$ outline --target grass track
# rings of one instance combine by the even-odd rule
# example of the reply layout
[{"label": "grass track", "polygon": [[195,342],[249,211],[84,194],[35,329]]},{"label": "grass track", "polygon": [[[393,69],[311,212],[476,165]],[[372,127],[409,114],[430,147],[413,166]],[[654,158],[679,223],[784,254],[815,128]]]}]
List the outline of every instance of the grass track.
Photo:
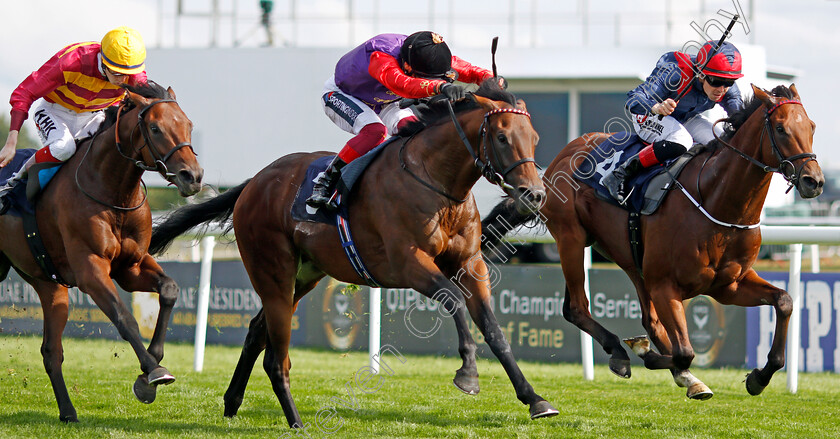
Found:
[{"label": "grass track", "polygon": [[[840,374],[800,374],[799,393],[790,395],[785,388],[786,373],[780,371],[762,395],[750,398],[743,385],[744,369],[693,370],[716,394],[708,401],[688,401],[666,371],[647,371],[635,364],[630,381],[613,376],[604,366],[597,366],[595,382],[583,381],[580,365],[520,362],[522,370],[538,392],[562,412],[557,418],[529,421],[527,408],[517,401],[509,381],[495,359],[481,359],[478,364],[482,389],[478,396],[463,395],[450,382],[461,361],[451,358],[407,356],[407,362],[390,361],[395,374],[384,378],[377,392],[358,395],[358,410],[338,408],[337,431],[328,436],[310,427],[310,437],[351,438],[373,437],[432,438],[840,438]],[[239,354],[239,348],[208,346],[203,373],[192,372],[192,346],[170,343],[163,363],[179,378],[174,384],[159,389],[156,402],[145,406],[134,399],[129,389],[140,369],[135,356],[125,341],[65,339],[65,378],[81,423],[61,425],[52,391],[39,354],[40,337],[1,336],[0,341],[0,438],[258,438],[307,437],[290,432],[259,361],[237,418],[224,418],[222,397]],[[304,422],[314,422],[319,409],[330,406],[332,397],[346,397],[345,384],[368,362],[365,353],[339,353],[308,349],[292,349],[292,391]]]}]

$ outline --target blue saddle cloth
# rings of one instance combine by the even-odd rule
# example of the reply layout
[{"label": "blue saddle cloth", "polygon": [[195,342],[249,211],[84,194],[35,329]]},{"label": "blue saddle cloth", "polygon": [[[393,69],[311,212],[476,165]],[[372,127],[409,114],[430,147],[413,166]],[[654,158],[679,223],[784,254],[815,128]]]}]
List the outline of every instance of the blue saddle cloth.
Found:
[{"label": "blue saddle cloth", "polygon": [[[15,216],[20,216],[24,213],[34,214],[34,203],[38,195],[48,184],[58,171],[63,163],[43,163],[34,165],[30,168],[28,177],[15,186],[10,193],[5,196],[11,201],[10,209],[5,213]],[[36,153],[37,149],[18,149],[12,161],[6,167],[0,168],[0,186],[5,185],[30,157]],[[32,178],[33,174],[37,178]]]},{"label": "blue saddle cloth", "polygon": [[[640,152],[646,145],[637,135],[626,132],[618,132],[609,137],[588,154],[587,159],[583,160],[575,171],[576,178],[595,189],[598,197],[618,205],[609,192],[602,184],[603,179],[617,167]],[[645,193],[651,180],[667,168],[663,166],[653,166],[642,171],[630,179],[628,187],[635,188],[623,208],[636,213],[641,212],[645,204]]]},{"label": "blue saddle cloth", "polygon": [[[307,169],[304,179],[297,193],[292,206],[292,218],[297,221],[320,222],[330,224],[336,224],[336,211],[329,211],[325,209],[319,209],[313,213],[307,209],[305,202],[311,195],[315,179],[319,173],[324,171],[331,162],[335,156],[326,156],[314,160]],[[339,205],[346,207],[349,194],[355,184],[372,161],[378,156],[380,152],[398,137],[392,137],[383,143],[350,163],[341,170],[341,180],[338,185],[339,197]]]}]

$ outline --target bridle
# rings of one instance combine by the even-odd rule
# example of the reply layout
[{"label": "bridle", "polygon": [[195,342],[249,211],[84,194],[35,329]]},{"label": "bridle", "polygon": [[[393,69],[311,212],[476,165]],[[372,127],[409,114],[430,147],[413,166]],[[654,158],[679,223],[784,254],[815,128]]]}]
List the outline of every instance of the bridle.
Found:
[{"label": "bridle", "polygon": [[[445,100],[451,119],[462,142],[473,159],[473,163],[480,170],[482,175],[491,183],[500,187],[505,190],[511,190],[516,189],[504,180],[508,174],[517,167],[528,162],[532,162],[536,164],[535,159],[531,157],[518,160],[501,171],[497,171],[497,167],[502,168],[499,158],[498,148],[494,140],[487,141],[489,130],[487,129],[490,116],[498,114],[509,113],[524,115],[530,119],[530,115],[527,111],[515,108],[499,108],[488,111],[484,115],[479,134],[480,138],[479,151],[483,148],[486,161],[481,160],[480,156],[472,146],[456,116],[450,101]],[[409,141],[405,141],[400,151],[400,163],[402,168],[423,185],[437,193],[457,203],[464,203],[466,199],[458,199],[435,187],[419,177],[407,168],[401,153]],[[489,158],[488,151],[493,151],[493,162]],[[488,150],[488,143],[493,144]]]},{"label": "bridle", "polygon": [[[764,133],[768,133],[772,151],[779,162],[779,167],[769,166],[752,157],[719,137],[714,129],[717,124],[727,119],[720,119],[713,124],[712,131],[715,138],[719,143],[734,151],[751,163],[761,168],[765,173],[772,172],[781,174],[789,184],[788,192],[798,184],[804,167],[809,161],[816,160],[816,153],[801,153],[787,157],[783,156],[777,144],[770,119],[770,115],[782,105],[789,104],[802,105],[800,101],[791,99],[780,101],[766,111],[764,128],[759,138],[759,149],[763,143]],[[676,185],[695,206],[711,221],[718,225],[726,227],[745,230],[754,229],[760,226],[760,222],[746,225],[728,223],[717,219],[704,209],[701,202],[696,201],[679,181],[673,179]],[[806,159],[799,168],[795,168],[794,161],[802,158]],[[700,184],[700,174],[698,173],[697,189],[699,194]]]},{"label": "bridle", "polygon": [[[799,184],[800,178],[805,166],[808,162],[816,160],[816,153],[802,153],[793,155],[788,157],[784,157],[779,149],[770,118],[771,114],[782,105],[790,104],[802,106],[802,104],[799,100],[791,99],[780,101],[766,111],[764,128],[759,139],[759,147],[763,142],[763,138],[766,131],[770,141],[771,149],[779,163],[779,167],[772,167],[763,163],[743,152],[719,137],[713,128],[714,137],[722,144],[731,149],[747,160],[751,163],[759,167],[765,172],[772,172],[779,173],[788,182],[789,186],[787,192]],[[799,168],[796,168],[793,162],[803,158],[805,159]],[[722,119],[715,122],[714,126],[727,119]]]},{"label": "bridle", "polygon": [[[120,155],[133,162],[135,166],[145,171],[156,171],[167,181],[171,183],[176,175],[168,170],[166,163],[173,154],[184,147],[189,147],[193,155],[197,156],[190,142],[182,142],[178,144],[162,156],[152,140],[144,118],[145,114],[155,105],[163,103],[177,103],[174,99],[158,99],[138,111],[138,124],[130,131],[129,140],[135,137],[135,131],[139,128],[145,143],[137,150],[143,158],[142,151],[146,146],[154,161],[154,165],[148,165],[144,159],[138,160],[125,154],[122,150],[122,145],[120,141],[120,132],[119,128],[120,116],[128,106],[129,102],[125,99],[119,106],[114,127],[115,133],[115,146]],[[98,203],[113,209],[123,211],[134,211],[145,204],[147,197],[145,189],[145,183],[141,180],[144,190],[143,200],[139,204],[129,207],[122,207],[103,202],[84,190],[79,182],[78,171],[91,149],[96,138],[94,134],[76,172],[75,179],[78,189],[89,198]]]}]

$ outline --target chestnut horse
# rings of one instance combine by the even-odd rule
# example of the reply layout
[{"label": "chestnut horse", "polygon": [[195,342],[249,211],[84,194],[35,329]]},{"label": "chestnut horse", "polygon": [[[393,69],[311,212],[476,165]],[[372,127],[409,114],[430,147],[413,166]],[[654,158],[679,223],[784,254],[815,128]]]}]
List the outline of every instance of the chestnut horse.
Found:
[{"label": "chestnut horse", "polygon": [[[145,170],[156,170],[179,189],[181,196],[193,195],[200,190],[203,172],[190,145],[192,124],[176,102],[174,93],[150,82],[147,86],[129,87],[121,106],[108,108],[105,121],[92,139],[81,144],[77,153],[65,163],[38,199],[35,209],[38,227],[49,256],[63,281],[88,294],[116,327],[122,337],[130,343],[138,358],[142,372],[133,386],[136,397],[148,404],[154,400],[157,385],[171,383],[175,379],[160,363],[163,357],[163,344],[171,310],[176,300],[178,287],[147,252],[152,226],[150,210],[141,185],[141,177]],[[11,266],[37,291],[43,311],[44,329],[41,351],[57,402],[61,421],[77,423],[77,414],[70,400],[62,374],[63,353],[62,334],[68,318],[68,289],[54,281],[39,267],[25,240],[21,218],[8,214],[0,216],[0,279],[5,278]],[[147,350],[143,345],[137,323],[119,295],[112,278],[127,291],[158,292],[161,307],[153,337]]]},{"label": "chestnut horse", "polygon": [[[610,356],[610,369],[620,377],[630,378],[629,359],[618,338],[592,319],[584,289],[583,249],[595,243],[597,250],[616,262],[628,275],[636,288],[643,314],[642,323],[660,353],[651,350],[645,336],[625,340],[650,369],[671,369],[676,384],[687,389],[688,398],[705,399],[712,396],[711,390],[688,371],[695,354],[689,341],[682,301],[703,294],[723,303],[744,306],[772,305],[776,313],[775,335],[766,366],[752,371],[746,379],[747,390],[752,396],[761,393],[775,372],[784,366],[787,327],[793,304],[787,292],[760,278],[752,268],[761,243],[761,232],[757,227],[773,172],[779,172],[805,198],[817,197],[822,191],[824,177],[812,151],[814,124],[807,115],[794,85],[777,87],[770,93],[753,86],[754,96],[741,111],[728,119],[730,126],[721,139],[712,142],[686,165],[679,178],[678,193],[670,194],[655,214],[642,217],[642,239],[644,250],[640,273],[634,262],[629,242],[628,212],[596,197],[594,189],[571,178],[586,154],[609,136],[603,133],[591,133],[573,141],[553,160],[544,177],[549,194],[539,214],[557,243],[566,284],[564,317],[594,337]],[[483,226],[507,231],[537,215],[521,215],[511,208],[511,200],[504,200],[484,219]]]},{"label": "chestnut horse", "polygon": [[[554,415],[558,411],[536,393],[521,372],[491,308],[488,270],[480,254],[480,217],[470,190],[483,173],[476,165],[486,160],[489,175],[511,195],[516,195],[523,210],[535,208],[543,201],[545,192],[533,159],[538,137],[523,106],[518,107],[514,96],[488,79],[469,99],[456,103],[454,112],[446,105],[431,105],[421,117],[429,126],[413,125],[379,154],[354,187],[348,216],[359,252],[373,278],[385,288],[411,288],[440,301],[456,322],[463,365],[456,373],[455,384],[466,393],[478,393],[478,374],[475,362],[476,344],[470,335],[459,291],[463,293],[471,316],[511,379],[519,401],[528,405],[532,418]],[[234,416],[240,406],[253,365],[263,349],[267,349],[264,366],[290,427],[303,426],[289,389],[290,360],[288,355],[292,318],[297,302],[326,275],[353,284],[369,284],[356,272],[344,254],[335,225],[293,220],[291,207],[310,163],[327,153],[301,153],[284,156],[259,172],[254,178],[204,203],[180,208],[155,227],[151,247],[153,253],[166,247],[173,239],[196,225],[216,220],[226,221],[230,216],[241,256],[254,288],[262,300],[263,309],[253,320],[238,366],[225,397],[225,416]],[[467,143],[458,135],[462,126]],[[478,145],[476,158],[470,145]]]}]

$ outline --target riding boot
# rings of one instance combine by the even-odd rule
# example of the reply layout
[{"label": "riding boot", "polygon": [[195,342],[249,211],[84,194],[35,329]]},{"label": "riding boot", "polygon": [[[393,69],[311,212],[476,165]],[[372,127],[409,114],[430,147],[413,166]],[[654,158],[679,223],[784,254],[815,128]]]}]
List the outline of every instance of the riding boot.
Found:
[{"label": "riding boot", "polygon": [[632,191],[632,188],[628,193],[626,185],[629,179],[637,174],[644,168],[638,154],[637,154],[616,168],[611,173],[604,177],[602,184],[606,187],[613,198],[620,204],[624,204]]},{"label": "riding boot", "polygon": [[27,177],[29,168],[35,163],[35,157],[34,155],[24,163],[23,167],[10,178],[0,189],[0,215],[4,215],[10,206],[10,202],[7,198],[7,196],[23,179]]},{"label": "riding boot", "polygon": [[328,166],[325,171],[318,174],[314,180],[314,184],[312,195],[306,200],[306,204],[311,207],[316,208],[323,207],[329,210],[334,210],[338,208],[337,204],[331,200],[336,184],[340,175],[340,170],[347,164],[337,156]]}]

